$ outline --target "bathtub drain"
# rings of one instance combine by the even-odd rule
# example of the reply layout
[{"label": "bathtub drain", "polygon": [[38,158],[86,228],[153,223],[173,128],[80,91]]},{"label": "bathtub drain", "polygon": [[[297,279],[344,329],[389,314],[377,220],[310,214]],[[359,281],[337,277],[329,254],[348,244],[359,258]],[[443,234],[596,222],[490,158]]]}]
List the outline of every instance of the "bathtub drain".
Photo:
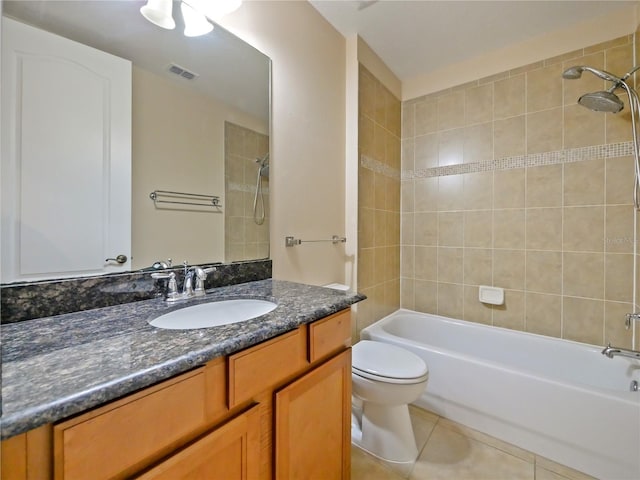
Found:
[{"label": "bathtub drain", "polygon": [[631,382],[630,387],[630,391],[638,391],[639,389],[639,385],[638,381],[635,380]]}]

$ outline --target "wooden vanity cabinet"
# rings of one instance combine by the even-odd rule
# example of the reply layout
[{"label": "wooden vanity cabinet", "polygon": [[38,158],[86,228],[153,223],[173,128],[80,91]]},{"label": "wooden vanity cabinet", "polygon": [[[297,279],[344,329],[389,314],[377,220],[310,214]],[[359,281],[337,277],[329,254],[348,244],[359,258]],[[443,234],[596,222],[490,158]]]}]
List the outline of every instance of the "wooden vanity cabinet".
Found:
[{"label": "wooden vanity cabinet", "polygon": [[201,478],[209,480],[290,479],[348,479],[350,467],[351,352],[350,310],[345,310],[224,358],[215,359],[206,365],[54,425],[48,425],[2,442],[2,479],[13,480],[90,480],[137,478],[144,480],[171,480]]}]

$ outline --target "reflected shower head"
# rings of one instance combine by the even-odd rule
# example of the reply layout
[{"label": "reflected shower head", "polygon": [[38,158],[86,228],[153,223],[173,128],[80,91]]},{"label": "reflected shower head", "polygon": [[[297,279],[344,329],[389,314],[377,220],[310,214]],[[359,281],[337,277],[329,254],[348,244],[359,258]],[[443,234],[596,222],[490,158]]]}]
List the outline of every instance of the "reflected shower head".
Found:
[{"label": "reflected shower head", "polygon": [[624,104],[617,95],[609,91],[600,91],[598,92],[588,93],[581,96],[578,101],[579,104],[594,111],[601,112],[618,113],[624,108]]},{"label": "reflected shower head", "polygon": [[608,72],[591,67],[585,66],[574,66],[567,69],[563,72],[563,78],[568,79],[576,79],[581,78],[583,72],[587,71],[591,73],[604,80],[612,82],[618,85],[622,80],[622,79]]}]

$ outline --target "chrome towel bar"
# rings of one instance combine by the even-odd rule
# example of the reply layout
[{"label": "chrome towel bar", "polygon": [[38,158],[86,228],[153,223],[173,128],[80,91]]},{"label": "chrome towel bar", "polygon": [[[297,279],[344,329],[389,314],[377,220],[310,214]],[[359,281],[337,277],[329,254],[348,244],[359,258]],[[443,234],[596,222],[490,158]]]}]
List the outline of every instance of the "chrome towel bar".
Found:
[{"label": "chrome towel bar", "polygon": [[334,244],[341,243],[346,243],[346,237],[341,237],[334,234],[331,239],[309,240],[305,240],[297,239],[292,236],[285,236],[285,246],[290,247],[304,243],[330,242]]}]

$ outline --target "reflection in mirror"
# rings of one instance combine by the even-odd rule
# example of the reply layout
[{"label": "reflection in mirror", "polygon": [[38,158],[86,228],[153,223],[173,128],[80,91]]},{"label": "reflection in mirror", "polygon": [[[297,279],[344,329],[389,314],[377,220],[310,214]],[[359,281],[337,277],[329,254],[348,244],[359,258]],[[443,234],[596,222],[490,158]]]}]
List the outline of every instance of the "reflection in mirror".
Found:
[{"label": "reflection in mirror", "polygon": [[[139,12],[144,1],[48,1],[3,1],[3,15],[94,48],[131,61],[132,100],[131,105],[131,252],[109,252],[102,259],[124,253],[132,258],[123,268],[140,269],[170,258],[177,264],[185,260],[192,264],[245,260],[269,257],[269,219],[269,100],[270,59],[217,25],[206,35],[190,38],[183,35],[184,25],[178,9],[174,5],[175,30],[166,30],[149,23]],[[161,204],[152,200],[149,194],[159,190],[219,197],[219,205],[199,206],[188,202]],[[70,180],[69,189],[80,180],[76,178]],[[50,278],[66,276],[54,273]]]}]

